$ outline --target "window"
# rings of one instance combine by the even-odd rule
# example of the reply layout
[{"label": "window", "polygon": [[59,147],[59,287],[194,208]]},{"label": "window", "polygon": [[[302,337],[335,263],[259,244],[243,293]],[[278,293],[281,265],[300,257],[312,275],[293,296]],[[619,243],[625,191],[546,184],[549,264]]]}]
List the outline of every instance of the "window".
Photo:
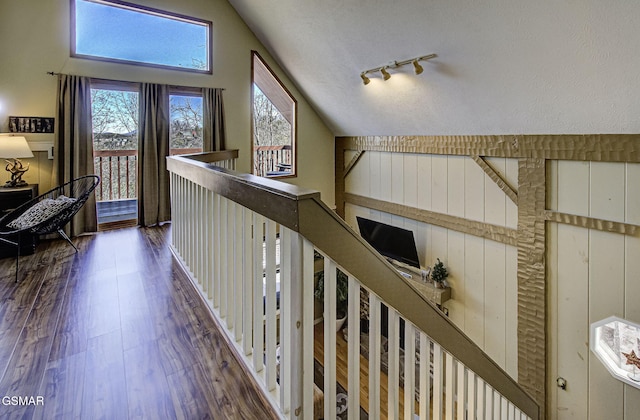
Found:
[{"label": "window", "polygon": [[203,100],[202,96],[182,95],[170,95],[170,155],[202,152],[203,148]]},{"label": "window", "polygon": [[252,54],[252,111],[253,139],[252,143],[253,155],[253,173],[258,176],[277,177],[296,176],[296,122],[297,102],[264,62],[255,50]]},{"label": "window", "polygon": [[71,55],[75,57],[121,62],[207,73],[211,73],[211,22],[113,0],[71,0]]}]

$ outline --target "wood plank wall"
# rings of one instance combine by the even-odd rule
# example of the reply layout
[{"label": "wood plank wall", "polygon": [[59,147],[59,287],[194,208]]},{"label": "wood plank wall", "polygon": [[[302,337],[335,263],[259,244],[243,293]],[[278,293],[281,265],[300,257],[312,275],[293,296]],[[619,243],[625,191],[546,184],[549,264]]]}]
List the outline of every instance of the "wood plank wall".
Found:
[{"label": "wood plank wall", "polygon": [[[640,290],[640,239],[638,235],[640,216],[640,135],[514,136],[466,136],[352,137],[336,139],[336,206],[350,225],[355,226],[355,217],[359,215],[414,230],[422,265],[432,265],[437,256],[449,267],[453,299],[446,304],[451,319],[509,373],[520,380],[546,407],[548,418],[609,418],[632,419],[640,410],[640,390],[615,380],[589,351],[589,324],[613,314],[640,323],[640,304],[636,303]],[[519,178],[518,166],[531,159],[541,164],[546,177],[542,185],[533,186]],[[483,223],[487,230],[516,229],[520,240],[516,246],[480,235],[467,227]],[[517,194],[517,202],[533,211],[530,222],[518,224],[518,208],[509,189]],[[470,220],[469,226],[442,227],[440,215],[455,216],[457,221]],[[501,187],[478,161],[480,156],[507,185]],[[532,223],[546,226],[528,241],[522,236]],[[519,258],[527,247],[541,250],[537,258]],[[416,220],[422,209],[436,215],[430,223]],[[563,377],[568,383],[566,391],[556,387],[556,377]],[[533,309],[531,301],[542,305]],[[542,199],[534,189],[542,190]],[[537,276],[537,283],[528,281]]]}]

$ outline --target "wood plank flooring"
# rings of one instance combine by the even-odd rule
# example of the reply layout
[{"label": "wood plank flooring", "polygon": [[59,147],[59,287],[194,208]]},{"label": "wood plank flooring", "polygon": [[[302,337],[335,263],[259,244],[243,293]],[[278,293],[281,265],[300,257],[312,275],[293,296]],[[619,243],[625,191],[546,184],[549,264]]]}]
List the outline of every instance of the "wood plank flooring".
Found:
[{"label": "wood plank flooring", "polygon": [[[348,344],[340,330],[336,336],[336,378],[338,383],[346,390],[348,390]],[[360,405],[365,411],[369,412],[369,361],[360,354]],[[389,380],[387,374],[381,370],[380,375],[379,393],[380,397],[380,415],[382,419],[388,419],[388,384]],[[323,323],[315,324],[314,331],[314,357],[320,364],[324,366],[324,334]],[[399,419],[404,419],[404,391],[402,387],[399,388]],[[416,413],[419,413],[419,406],[416,401]]]},{"label": "wood plank flooring", "polygon": [[[170,225],[160,227],[120,229],[74,239],[80,251],[76,254],[66,242],[58,240],[41,242],[35,255],[21,257],[20,283],[14,284],[14,258],[0,259],[0,419],[73,419],[261,419],[277,417],[242,369],[222,337],[197,293],[172,259],[168,246]],[[32,405],[13,405],[17,397],[33,397]]]}]

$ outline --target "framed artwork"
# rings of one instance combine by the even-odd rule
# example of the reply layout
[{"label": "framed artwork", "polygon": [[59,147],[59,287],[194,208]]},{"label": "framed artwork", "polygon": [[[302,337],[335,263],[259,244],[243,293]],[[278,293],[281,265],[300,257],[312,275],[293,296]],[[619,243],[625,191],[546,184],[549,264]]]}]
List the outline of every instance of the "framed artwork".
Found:
[{"label": "framed artwork", "polygon": [[48,117],[31,117],[9,116],[9,126],[10,132],[17,133],[54,133],[54,118]]}]

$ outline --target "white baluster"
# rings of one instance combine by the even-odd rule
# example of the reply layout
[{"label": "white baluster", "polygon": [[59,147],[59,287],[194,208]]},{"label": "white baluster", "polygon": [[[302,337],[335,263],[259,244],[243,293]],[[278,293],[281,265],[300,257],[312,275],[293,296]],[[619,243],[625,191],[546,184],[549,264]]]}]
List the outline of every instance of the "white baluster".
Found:
[{"label": "white baluster", "polygon": [[347,318],[348,326],[348,402],[349,405],[348,416],[349,420],[355,420],[360,418],[360,336],[360,284],[351,276],[349,276],[348,283],[348,314]]},{"label": "white baluster", "polygon": [[433,419],[439,420],[442,419],[443,405],[443,353],[440,345],[434,342],[433,347]]},{"label": "white baluster", "polygon": [[457,373],[457,389],[455,397],[457,404],[457,419],[465,419],[465,414],[466,400],[465,395],[466,385],[465,380],[466,370],[467,370],[463,364],[456,360],[455,362]]},{"label": "white baluster", "polygon": [[253,268],[252,272],[253,284],[253,317],[254,321],[253,330],[253,364],[256,372],[261,372],[264,367],[264,322],[265,318],[264,305],[264,288],[263,255],[264,233],[264,217],[256,213],[253,213]]},{"label": "white baluster", "polygon": [[420,405],[419,403],[420,411],[420,419],[425,420],[429,418],[431,403],[430,399],[431,383],[431,375],[430,371],[431,361],[431,342],[423,331],[419,333],[420,339]]},{"label": "white baluster", "polygon": [[476,420],[476,380],[475,373],[468,369],[467,374],[467,413],[468,411],[467,420]]},{"label": "white baluster", "polygon": [[304,420],[310,420],[314,419],[313,406],[314,378],[314,336],[313,326],[314,318],[313,309],[314,293],[314,251],[313,246],[307,239],[302,239],[302,323],[301,327],[302,339],[303,344],[301,350],[302,360],[301,364],[302,368],[301,386],[302,390],[302,412]]},{"label": "white baluster", "polygon": [[221,272],[219,298],[219,311],[221,319],[225,319],[227,315],[227,298],[228,276],[228,246],[229,242],[228,229],[229,224],[228,217],[228,200],[224,197],[220,196],[220,225],[221,229],[220,244],[220,268]]},{"label": "white baluster", "polygon": [[324,318],[324,419],[332,419],[336,418],[336,284],[337,280],[336,273],[336,267],[331,259],[325,256],[324,263],[324,310],[323,314]]},{"label": "white baluster", "polygon": [[232,278],[233,288],[234,316],[235,320],[234,325],[234,337],[237,343],[242,339],[242,321],[243,275],[243,261],[244,257],[243,252],[244,225],[243,220],[243,207],[239,204],[235,204],[235,225],[233,237],[234,237],[234,274]]},{"label": "white baluster", "polygon": [[453,410],[454,402],[454,382],[455,378],[454,363],[453,357],[447,352],[444,353],[445,359],[445,366],[446,364],[445,373],[445,414],[446,418],[454,419],[454,408]]},{"label": "white baluster", "polygon": [[242,329],[243,333],[243,350],[245,355],[251,355],[253,344],[253,334],[252,330],[253,320],[253,243],[252,239],[253,235],[253,211],[243,207],[243,272],[242,279],[244,292],[242,305],[243,309],[242,319],[243,319]]},{"label": "white baluster", "polygon": [[396,310],[388,306],[388,419],[394,420],[399,418],[399,318]]},{"label": "white baluster", "polygon": [[413,419],[415,411],[415,370],[416,364],[415,355],[416,351],[415,346],[415,332],[413,324],[405,320],[405,331],[404,342],[405,342],[404,355],[404,419]]},{"label": "white baluster", "polygon": [[374,293],[369,292],[370,299],[369,310],[370,311],[369,340],[369,417],[375,419],[380,418],[380,361],[381,339],[380,327],[381,322],[380,299]]},{"label": "white baluster", "polygon": [[266,330],[265,334],[266,342],[266,386],[269,391],[274,391],[276,387],[276,355],[277,333],[276,270],[276,223],[269,219],[266,219],[265,239],[266,253],[266,264],[265,273],[266,289],[265,293],[266,299]]},{"label": "white baluster", "polygon": [[279,382],[280,390],[280,407],[285,414],[289,412],[291,405],[291,363],[290,356],[293,344],[292,337],[291,309],[292,305],[291,286],[291,231],[284,226],[280,226],[280,241],[279,245],[280,265],[280,338],[279,342],[280,346]]},{"label": "white baluster", "polygon": [[222,273],[222,234],[223,228],[222,224],[221,203],[221,198],[219,194],[214,194],[213,208],[214,216],[214,269],[212,293],[213,303],[213,308],[219,310],[220,304],[220,288]]}]

